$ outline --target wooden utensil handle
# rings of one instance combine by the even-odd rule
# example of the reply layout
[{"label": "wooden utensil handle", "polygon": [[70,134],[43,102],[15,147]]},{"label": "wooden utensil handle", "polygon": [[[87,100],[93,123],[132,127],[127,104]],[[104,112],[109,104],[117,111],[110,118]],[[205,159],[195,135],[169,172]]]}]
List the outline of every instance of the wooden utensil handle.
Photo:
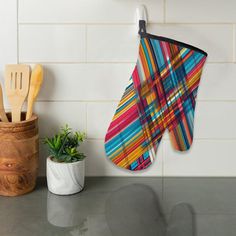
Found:
[{"label": "wooden utensil handle", "polygon": [[21,120],[21,107],[12,107],[12,122],[20,122]]},{"label": "wooden utensil handle", "polygon": [[33,105],[29,105],[31,106],[28,106],[26,116],[26,120],[30,119],[32,117],[33,109]]},{"label": "wooden utensil handle", "polygon": [[0,110],[0,117],[3,122],[9,122],[5,112],[4,110]]},{"label": "wooden utensil handle", "polygon": [[34,100],[30,97],[28,97],[28,103],[26,116],[26,120],[30,119],[32,116],[33,112],[33,108]]}]

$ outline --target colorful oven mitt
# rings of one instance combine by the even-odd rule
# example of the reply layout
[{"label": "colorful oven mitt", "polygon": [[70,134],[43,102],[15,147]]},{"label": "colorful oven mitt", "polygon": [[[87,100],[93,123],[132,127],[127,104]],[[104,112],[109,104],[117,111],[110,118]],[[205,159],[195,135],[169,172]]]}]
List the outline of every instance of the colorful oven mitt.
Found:
[{"label": "colorful oven mitt", "polygon": [[156,155],[157,149],[165,130],[168,129],[173,146],[176,150],[183,151],[188,150],[192,144],[193,138],[194,115],[197,93],[203,66],[206,60],[207,53],[200,49],[190,45],[171,39],[146,33],[145,22],[140,22],[140,37],[139,54],[137,62],[124,93],[109,127],[105,139],[105,150],[107,155],[114,164],[120,167],[134,171],[145,169],[152,164]]}]

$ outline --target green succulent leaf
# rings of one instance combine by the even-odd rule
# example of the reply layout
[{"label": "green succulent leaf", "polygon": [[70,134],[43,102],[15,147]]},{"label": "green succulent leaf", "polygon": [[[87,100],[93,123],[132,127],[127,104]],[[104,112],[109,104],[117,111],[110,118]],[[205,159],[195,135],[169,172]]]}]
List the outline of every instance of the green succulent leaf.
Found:
[{"label": "green succulent leaf", "polygon": [[69,163],[83,160],[86,156],[82,153],[78,153],[78,148],[85,138],[85,133],[77,131],[73,132],[71,128],[66,124],[65,126],[61,128],[59,132],[52,137],[46,137],[43,141],[44,144],[48,146],[48,149],[51,156],[54,161],[61,162]]}]

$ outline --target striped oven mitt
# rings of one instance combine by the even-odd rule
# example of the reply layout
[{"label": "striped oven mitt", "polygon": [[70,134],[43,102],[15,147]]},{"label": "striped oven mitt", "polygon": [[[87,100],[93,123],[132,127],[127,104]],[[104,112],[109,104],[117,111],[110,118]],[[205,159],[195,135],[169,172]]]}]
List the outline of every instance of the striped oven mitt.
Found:
[{"label": "striped oven mitt", "polygon": [[109,127],[105,139],[105,150],[107,155],[113,163],[120,167],[134,171],[141,170],[146,168],[151,165],[154,160],[160,141],[167,127],[173,147],[177,150],[182,151],[188,150],[192,144],[193,136],[194,115],[197,93],[203,66],[206,60],[207,53],[196,47],[171,39],[146,33],[145,25],[145,21],[140,21],[140,39],[139,52],[137,62],[124,93]]}]

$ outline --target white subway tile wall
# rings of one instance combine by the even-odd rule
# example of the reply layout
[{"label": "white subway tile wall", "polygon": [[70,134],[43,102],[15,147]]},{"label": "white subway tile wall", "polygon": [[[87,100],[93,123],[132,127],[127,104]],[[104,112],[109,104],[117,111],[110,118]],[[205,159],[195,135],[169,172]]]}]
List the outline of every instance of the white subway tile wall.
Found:
[{"label": "white subway tile wall", "polygon": [[134,62],[137,60],[138,50],[138,38],[135,26],[125,25],[96,25],[90,26],[90,24],[87,28],[87,61],[90,62]]},{"label": "white subway tile wall", "polygon": [[1,0],[0,3],[0,83],[3,84],[4,80],[3,76],[5,67],[5,64],[10,63],[16,63],[17,61],[17,4],[16,0],[12,0],[6,1]]},{"label": "white subway tile wall", "polygon": [[236,23],[235,4],[235,0],[216,0],[218,1],[212,0],[197,0],[199,1],[193,0],[166,0],[166,22],[173,22],[177,23],[181,22],[188,23],[223,23]]},{"label": "white subway tile wall", "polygon": [[148,11],[148,15],[150,22],[163,22],[164,18],[164,13],[163,9],[164,5],[164,0],[134,0],[130,1],[124,0],[95,0],[59,0],[20,0],[19,9],[19,23],[84,23],[88,24],[93,23],[97,24],[106,23],[112,24],[113,23],[134,23],[136,19],[135,10],[136,6],[140,4],[144,4]]},{"label": "white subway tile wall", "polygon": [[236,171],[235,158],[235,140],[225,140],[221,139],[217,140],[211,139],[213,140],[201,140],[195,139],[191,149],[185,153],[176,151],[172,147],[170,141],[165,141],[163,149],[164,166],[163,175],[168,176],[235,176]]},{"label": "white subway tile wall", "polygon": [[[236,13],[236,1],[232,0],[223,1],[203,0],[134,0],[130,1],[122,0],[59,0],[10,0],[6,1],[0,0],[0,82],[3,83],[3,72],[5,64],[12,63],[43,63],[45,70],[45,80],[35,110],[40,117],[40,138],[53,134],[58,128],[67,123],[74,128],[86,132],[87,136],[86,142],[82,145],[82,149],[87,155],[86,170],[87,176],[236,176],[236,161],[235,157],[236,135],[236,34]],[[180,153],[173,150],[167,132],[161,144],[154,164],[146,170],[138,173],[131,173],[116,167],[106,158],[104,150],[104,137],[118,103],[128,82],[137,59],[139,39],[136,31],[135,18],[136,7],[140,4],[144,4],[147,8],[149,21],[148,32],[172,38],[192,44],[207,51],[209,55],[202,76],[195,116],[194,143],[192,147],[187,153]],[[40,147],[40,175],[45,175],[45,160],[48,154],[45,148],[41,142]]]},{"label": "white subway tile wall", "polygon": [[37,61],[46,62],[86,62],[86,25],[36,25],[19,25],[19,57],[21,62],[39,62]]},{"label": "white subway tile wall", "polygon": [[[72,100],[89,101],[94,101],[101,100],[105,101],[118,100],[120,99],[124,89],[128,83],[128,79],[131,75],[132,71],[134,67],[134,63],[113,63],[108,65],[107,63],[79,63],[74,64],[45,64],[44,67],[45,75],[45,79],[46,83],[44,83],[38,100],[59,100],[68,101]],[[106,88],[110,88],[109,90]]]},{"label": "white subway tile wall", "polygon": [[88,138],[99,139],[104,139],[106,131],[108,128],[108,126],[111,121],[115,111],[118,104],[117,102],[106,102],[102,103],[89,103],[87,107],[87,132]]},{"label": "white subway tile wall", "polygon": [[204,68],[202,75],[201,81],[201,85],[199,88],[198,100],[209,100],[214,101],[218,100],[225,101],[235,101],[236,99],[236,94],[235,90],[236,86],[236,64],[234,63],[210,63],[212,64],[207,64]]},{"label": "white subway tile wall", "polygon": [[232,44],[233,27],[232,25],[220,24],[188,24],[164,24],[160,25],[156,24],[150,26],[150,31],[156,34],[162,35],[182,41],[191,44],[200,48],[208,52],[208,62],[231,62],[233,58],[233,42]]},{"label": "white subway tile wall", "polygon": [[67,102],[63,101],[47,101],[43,102],[37,102],[35,105],[35,113],[39,115],[40,119],[39,120],[39,134],[41,139],[47,136],[52,136],[58,129],[66,124],[69,124],[71,128],[75,129],[79,129],[81,131],[86,132],[86,122],[87,124],[86,117],[86,103],[77,102],[71,101]]}]

